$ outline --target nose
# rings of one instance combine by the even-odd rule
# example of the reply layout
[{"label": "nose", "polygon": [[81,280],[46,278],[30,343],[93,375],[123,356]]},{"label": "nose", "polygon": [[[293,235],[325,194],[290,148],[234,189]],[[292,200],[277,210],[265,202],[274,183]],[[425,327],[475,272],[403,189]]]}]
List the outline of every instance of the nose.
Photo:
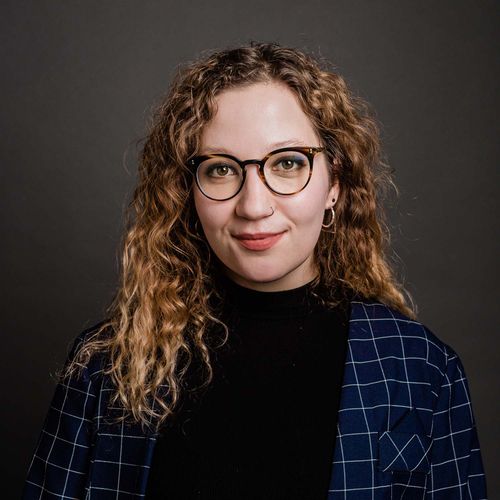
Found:
[{"label": "nose", "polygon": [[259,219],[270,215],[273,202],[272,198],[273,194],[268,188],[260,177],[259,172],[259,166],[255,164],[246,166],[246,178],[243,186],[238,196],[236,207],[236,215],[249,219]]}]

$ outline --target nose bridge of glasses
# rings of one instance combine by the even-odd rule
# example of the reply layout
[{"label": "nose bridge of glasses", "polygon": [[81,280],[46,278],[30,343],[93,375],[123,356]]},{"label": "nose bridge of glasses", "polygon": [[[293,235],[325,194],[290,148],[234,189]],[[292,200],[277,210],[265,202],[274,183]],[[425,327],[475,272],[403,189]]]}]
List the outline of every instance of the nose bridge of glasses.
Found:
[{"label": "nose bridge of glasses", "polygon": [[248,160],[242,161],[240,162],[243,169],[244,169],[249,165],[256,165],[259,167],[264,164],[263,160],[255,159],[250,159]]},{"label": "nose bridge of glasses", "polygon": [[255,159],[249,159],[251,160],[246,160],[241,162],[240,164],[244,173],[246,176],[248,172],[247,167],[250,165],[254,165],[257,167],[256,170],[257,175],[264,181],[264,177],[263,170],[264,162],[263,160]]}]

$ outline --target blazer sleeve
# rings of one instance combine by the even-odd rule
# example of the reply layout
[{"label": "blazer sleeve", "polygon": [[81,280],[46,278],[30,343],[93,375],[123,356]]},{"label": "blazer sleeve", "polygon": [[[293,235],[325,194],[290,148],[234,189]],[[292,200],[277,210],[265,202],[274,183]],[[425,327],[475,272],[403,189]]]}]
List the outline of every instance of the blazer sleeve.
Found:
[{"label": "blazer sleeve", "polygon": [[474,500],[487,499],[486,483],[477,430],[472,408],[470,393],[464,367],[457,353],[450,346],[445,345],[447,360],[446,366],[433,416],[433,441],[431,455],[431,475],[427,495],[428,499],[439,500],[465,499]]},{"label": "blazer sleeve", "polygon": [[[89,368],[85,367],[79,376],[74,375],[57,384],[53,398],[44,422],[29,468],[22,496],[24,500],[65,498],[84,499],[90,460],[90,451],[93,433],[93,420],[97,398],[94,385],[89,373]],[[66,364],[72,359],[84,338],[85,331],[75,340]]]}]

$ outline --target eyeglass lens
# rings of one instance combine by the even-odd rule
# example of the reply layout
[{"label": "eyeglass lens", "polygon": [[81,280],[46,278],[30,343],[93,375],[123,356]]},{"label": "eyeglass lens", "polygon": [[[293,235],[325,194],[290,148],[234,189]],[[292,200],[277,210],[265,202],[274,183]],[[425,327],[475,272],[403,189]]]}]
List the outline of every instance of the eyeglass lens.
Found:
[{"label": "eyeglass lens", "polygon": [[[295,151],[283,151],[270,156],[264,166],[264,176],[269,187],[274,191],[280,194],[292,194],[301,190],[308,182],[310,169],[309,160],[305,154]],[[199,164],[197,172],[198,183],[202,191],[211,198],[223,200],[237,194],[243,181],[243,172],[239,164],[230,158],[222,157],[212,157]]]}]

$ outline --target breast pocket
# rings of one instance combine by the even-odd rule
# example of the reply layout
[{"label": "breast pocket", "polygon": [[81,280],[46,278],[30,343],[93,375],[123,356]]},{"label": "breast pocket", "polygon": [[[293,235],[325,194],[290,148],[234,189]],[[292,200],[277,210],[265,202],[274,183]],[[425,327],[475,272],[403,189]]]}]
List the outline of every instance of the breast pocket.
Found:
[{"label": "breast pocket", "polygon": [[379,469],[385,472],[389,471],[416,472],[427,474],[430,470],[430,460],[429,456],[432,445],[432,440],[428,435],[408,432],[390,431],[379,432]]},{"label": "breast pocket", "polygon": [[390,498],[410,500],[424,499],[430,470],[430,453],[432,445],[432,438],[422,433],[391,431],[379,432],[378,443],[378,469],[391,474],[391,494]]}]

